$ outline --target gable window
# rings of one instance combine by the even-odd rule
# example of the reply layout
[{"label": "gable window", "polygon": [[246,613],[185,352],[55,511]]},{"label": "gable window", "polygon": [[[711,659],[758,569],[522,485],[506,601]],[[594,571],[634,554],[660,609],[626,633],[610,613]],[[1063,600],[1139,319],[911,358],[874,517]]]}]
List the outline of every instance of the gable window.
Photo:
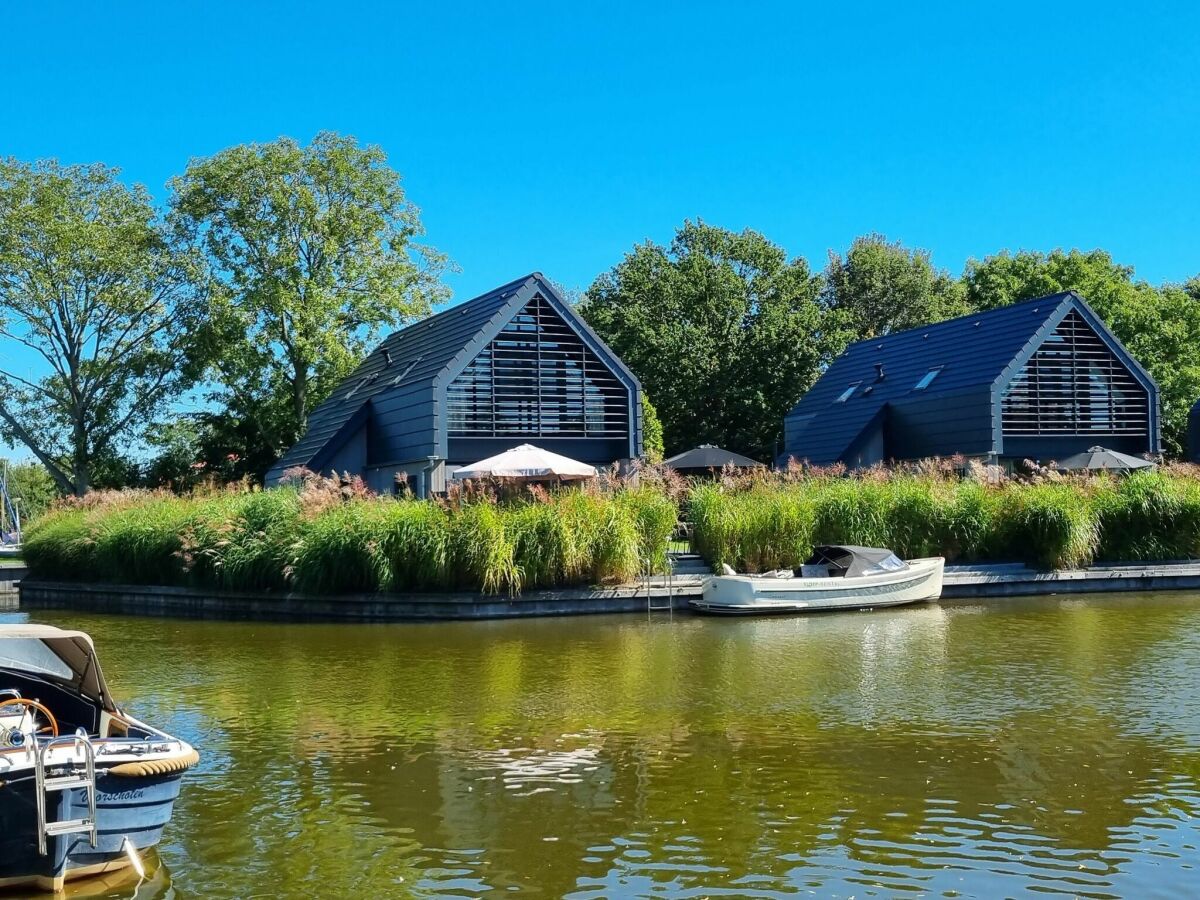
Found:
[{"label": "gable window", "polygon": [[843,403],[848,401],[855,393],[862,383],[861,380],[850,384],[835,401],[837,403]]},{"label": "gable window", "polygon": [[935,367],[924,374],[914,387],[913,390],[925,390],[934,380],[942,370],[942,367]]}]

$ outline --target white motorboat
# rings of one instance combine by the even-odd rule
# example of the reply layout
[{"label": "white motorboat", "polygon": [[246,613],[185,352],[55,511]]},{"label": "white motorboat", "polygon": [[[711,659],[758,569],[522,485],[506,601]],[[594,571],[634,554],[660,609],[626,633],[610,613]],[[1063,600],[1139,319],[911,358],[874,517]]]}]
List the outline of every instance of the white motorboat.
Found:
[{"label": "white motorboat", "polygon": [[141,873],[141,853],[158,844],[171,817],[183,773],[197,763],[200,756],[190,745],[128,715],[115,704],[99,666],[92,641],[86,634],[43,625],[0,625],[0,891],[15,888],[62,892],[67,881],[130,867]]},{"label": "white motorboat", "polygon": [[700,612],[733,615],[768,614],[874,608],[918,603],[941,597],[944,558],[936,557],[904,561],[888,549],[826,545],[817,547],[798,573],[791,569],[751,576],[731,573],[712,577],[705,583],[701,597],[689,601],[690,606]]}]

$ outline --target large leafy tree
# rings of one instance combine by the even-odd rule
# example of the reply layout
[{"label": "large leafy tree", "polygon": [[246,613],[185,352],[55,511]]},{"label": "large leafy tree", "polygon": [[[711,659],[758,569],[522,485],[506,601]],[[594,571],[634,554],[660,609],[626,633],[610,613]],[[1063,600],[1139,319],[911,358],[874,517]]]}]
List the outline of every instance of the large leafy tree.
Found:
[{"label": "large leafy tree", "polygon": [[889,242],[883,235],[871,234],[856,239],[844,256],[831,252],[826,270],[822,301],[851,339],[867,339],[939,321],[969,312],[962,285],[947,272],[934,266],[927,251],[908,249],[898,242]]},{"label": "large leafy tree", "polygon": [[19,350],[0,359],[0,432],[25,446],[37,457],[61,490],[81,495],[90,488],[99,465],[133,442],[166,404],[195,381],[195,342],[202,306],[196,286],[199,266],[196,254],[178,247],[162,224],[144,189],[119,182],[117,170],[102,166],[62,166],[52,160],[30,164],[10,159],[0,161],[0,335]]},{"label": "large leafy tree", "polygon": [[439,279],[447,260],[440,254],[416,241],[423,232],[418,209],[405,196],[400,177],[377,146],[360,146],[353,138],[322,132],[306,147],[289,138],[234,147],[207,159],[196,160],[173,183],[172,216],[182,232],[201,246],[211,262],[216,282],[211,292],[213,379],[218,386],[218,397],[233,418],[216,429],[224,434],[247,434],[247,451],[257,444],[276,456],[303,432],[309,412],[354,368],[383,329],[396,327],[427,314],[447,293]]},{"label": "large leafy tree", "polygon": [[825,332],[818,297],[820,282],[803,259],[788,260],[783,249],[751,230],[736,233],[700,222],[687,221],[666,248],[650,242],[636,246],[617,266],[594,281],[579,309],[583,315],[638,376],[654,401],[662,424],[666,453],[671,454],[701,443],[714,443],[768,460],[775,452],[784,414],[814,382],[821,364],[837,349]]},{"label": "large leafy tree", "polygon": [[969,302],[977,309],[989,309],[1065,290],[1075,290],[1093,307],[1115,334],[1158,383],[1161,392],[1163,435],[1166,452],[1177,456],[1182,450],[1188,411],[1200,394],[1200,282],[1159,287],[1134,279],[1134,268],[1116,263],[1107,252],[1098,249],[1088,252],[1055,250],[1049,253],[1026,251],[996,254],[981,261],[969,260],[963,278]]}]

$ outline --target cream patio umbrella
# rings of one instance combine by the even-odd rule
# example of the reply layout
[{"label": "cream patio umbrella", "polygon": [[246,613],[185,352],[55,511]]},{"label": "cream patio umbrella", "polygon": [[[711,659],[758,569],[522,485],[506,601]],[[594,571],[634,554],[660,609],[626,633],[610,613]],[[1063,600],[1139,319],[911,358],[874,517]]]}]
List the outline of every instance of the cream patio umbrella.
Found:
[{"label": "cream patio umbrella", "polygon": [[530,444],[523,444],[496,455],[458,469],[453,473],[453,477],[459,480],[489,478],[497,478],[530,481],[570,481],[591,478],[597,475],[595,467],[543,449]]}]

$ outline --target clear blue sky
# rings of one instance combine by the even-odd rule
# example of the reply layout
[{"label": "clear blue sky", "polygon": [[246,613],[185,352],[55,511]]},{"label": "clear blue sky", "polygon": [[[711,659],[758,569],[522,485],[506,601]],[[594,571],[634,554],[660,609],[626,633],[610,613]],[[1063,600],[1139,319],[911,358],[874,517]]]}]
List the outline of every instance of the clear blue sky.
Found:
[{"label": "clear blue sky", "polygon": [[1153,282],[1200,273],[1200,10],[1192,3],[1165,14],[1150,4],[1089,3],[1047,12],[1051,4],[952,4],[915,13],[911,4],[669,4],[593,5],[475,4],[211,3],[13,4],[5,6],[5,48],[0,57],[0,154],[115,164],[161,198],[165,181],[189,160],[236,143],[334,129],[383,146],[423,212],[430,240],[463,267],[452,283],[460,299],[535,268],[580,289],[639,240],[665,240],[686,216],[733,228],[753,227],[817,265],[860,233],[875,230],[932,251],[937,262],[957,272],[966,258],[1006,248],[1105,247]]},{"label": "clear blue sky", "polygon": [[703,4],[496,4],[210,3],[6,4],[0,70],[0,155],[115,164],[162,199],[166,180],[189,161],[237,143],[334,130],[383,146],[424,216],[430,243],[449,254],[463,270],[450,280],[459,300],[537,268],[568,287],[583,288],[639,240],[666,241],[686,216],[731,228],[753,227],[820,268],[829,249],[844,249],[855,236],[872,230],[932,251],[936,262],[958,273],[966,259],[1005,248],[1104,247],[1150,281],[1181,280],[1200,271],[1200,6],[1181,3],[1173,13],[1148,3],[1017,4]]}]

